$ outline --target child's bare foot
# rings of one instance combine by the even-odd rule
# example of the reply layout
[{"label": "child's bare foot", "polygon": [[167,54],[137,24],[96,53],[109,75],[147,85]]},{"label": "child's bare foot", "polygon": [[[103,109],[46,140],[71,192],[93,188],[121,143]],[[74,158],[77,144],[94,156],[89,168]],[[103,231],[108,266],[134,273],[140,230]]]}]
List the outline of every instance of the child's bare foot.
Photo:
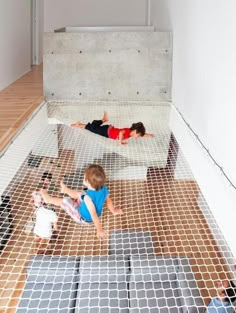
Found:
[{"label": "child's bare foot", "polygon": [[110,121],[109,120],[109,119],[108,115],[106,111],[105,110],[102,118],[103,123]]},{"label": "child's bare foot", "polygon": [[40,195],[41,194],[43,199],[45,203],[49,203],[50,202],[49,198],[50,200],[50,196],[45,189],[41,189],[40,191]]},{"label": "child's bare foot", "polygon": [[61,193],[66,193],[65,190],[66,190],[66,186],[63,182],[62,180],[60,183],[61,189]]},{"label": "child's bare foot", "polygon": [[71,127],[76,128],[85,128],[86,124],[84,124],[78,121],[78,122],[71,124]]}]

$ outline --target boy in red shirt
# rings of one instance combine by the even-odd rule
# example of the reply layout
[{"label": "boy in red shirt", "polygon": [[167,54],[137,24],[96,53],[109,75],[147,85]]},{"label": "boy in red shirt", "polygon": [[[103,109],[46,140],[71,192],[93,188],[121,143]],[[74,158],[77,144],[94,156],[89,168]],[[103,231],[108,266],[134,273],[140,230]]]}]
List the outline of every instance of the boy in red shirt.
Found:
[{"label": "boy in red shirt", "polygon": [[106,111],[104,114],[101,120],[95,120],[91,123],[85,124],[78,122],[71,124],[71,127],[78,128],[83,128],[88,130],[94,133],[111,139],[118,140],[120,144],[126,144],[128,143],[123,140],[131,138],[130,137],[137,139],[135,138],[144,137],[155,137],[153,136],[155,135],[146,133],[145,127],[144,126],[142,122],[135,123],[134,122],[130,128],[119,128],[115,127],[112,125],[102,125],[105,123],[109,121],[108,115]]}]

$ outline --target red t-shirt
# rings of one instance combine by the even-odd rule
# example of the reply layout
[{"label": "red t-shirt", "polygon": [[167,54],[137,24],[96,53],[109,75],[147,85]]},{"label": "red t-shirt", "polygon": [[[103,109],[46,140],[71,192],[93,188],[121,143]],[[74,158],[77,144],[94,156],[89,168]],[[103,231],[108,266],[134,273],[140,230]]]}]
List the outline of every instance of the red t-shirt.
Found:
[{"label": "red t-shirt", "polygon": [[108,137],[115,140],[119,138],[119,135],[120,131],[124,131],[123,138],[123,139],[127,139],[130,138],[130,128],[115,128],[114,126],[110,126],[108,130]]}]

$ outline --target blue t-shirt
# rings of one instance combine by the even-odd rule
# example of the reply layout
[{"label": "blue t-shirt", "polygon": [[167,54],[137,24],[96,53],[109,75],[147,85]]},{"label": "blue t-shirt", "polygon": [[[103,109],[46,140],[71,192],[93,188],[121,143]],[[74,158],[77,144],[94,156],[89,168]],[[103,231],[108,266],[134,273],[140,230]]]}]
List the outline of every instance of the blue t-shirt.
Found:
[{"label": "blue t-shirt", "polygon": [[[100,217],[102,213],[104,203],[109,193],[109,192],[106,186],[104,184],[100,190],[89,190],[89,188],[86,192],[86,196],[87,194],[91,199],[95,207],[98,217]],[[79,212],[81,216],[84,220],[88,222],[92,222],[92,219],[89,211],[84,201],[83,200],[79,208]]]},{"label": "blue t-shirt", "polygon": [[234,313],[234,308],[231,303],[227,302],[223,302],[216,297],[210,301],[210,302],[207,308],[206,313]]}]

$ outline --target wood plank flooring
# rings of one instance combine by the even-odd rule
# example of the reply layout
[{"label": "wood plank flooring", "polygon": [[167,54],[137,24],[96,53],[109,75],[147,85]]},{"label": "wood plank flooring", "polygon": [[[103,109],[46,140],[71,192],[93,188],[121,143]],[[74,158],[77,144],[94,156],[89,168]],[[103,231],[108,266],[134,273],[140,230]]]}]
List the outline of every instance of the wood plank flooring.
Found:
[{"label": "wood plank flooring", "polygon": [[[204,217],[197,203],[199,189],[195,181],[174,180],[167,170],[161,171],[157,170],[150,174],[147,181],[113,181],[108,184],[114,202],[125,211],[122,216],[113,216],[106,208],[102,218],[103,227],[110,233],[114,230],[127,229],[138,229],[150,231],[153,241],[156,255],[183,256],[189,257],[200,291],[206,304],[215,292],[213,285],[215,280],[230,277],[226,266]],[[25,282],[25,268],[30,257],[37,253],[33,241],[33,236],[25,234],[23,230],[26,221],[30,218],[32,210],[30,203],[31,193],[36,185],[34,169],[28,169],[22,180],[15,188],[13,198],[13,208],[12,212],[14,216],[13,231],[9,240],[1,255],[0,264],[1,268],[0,281],[0,313],[15,313]],[[43,100],[42,81],[42,67],[35,67],[34,69],[0,93],[0,152],[7,145],[25,121]],[[46,253],[56,255],[108,255],[108,239],[101,241],[97,239],[94,225],[81,227],[77,225],[62,211],[58,210],[59,216],[59,234],[52,242],[51,248]],[[52,165],[49,158],[44,158],[37,171],[53,171],[57,185],[67,171],[73,171],[74,156],[72,151],[60,151],[60,156],[58,160],[60,167]]]},{"label": "wood plank flooring", "polygon": [[16,134],[17,132],[25,122],[27,119],[43,100],[43,94],[42,65],[32,67],[32,70],[23,76],[15,82],[0,92],[0,152],[3,150]]},{"label": "wood plank flooring", "polygon": [[[106,208],[101,221],[104,229],[110,234],[115,230],[128,230],[126,229],[149,231],[151,234],[156,255],[163,256],[187,256],[190,260],[200,292],[206,304],[215,293],[214,282],[219,279],[224,279],[230,277],[223,259],[217,248],[216,243],[202,213],[197,204],[197,199],[199,191],[197,184],[193,181],[180,181],[172,179],[165,171],[161,171],[153,177],[149,176],[147,181],[111,181],[107,183],[114,203],[125,212],[120,216],[113,216]],[[0,276],[0,309],[7,308],[3,313],[14,313],[25,285],[25,268],[30,257],[38,253],[34,246],[32,235],[25,235],[23,229],[26,222],[31,216],[32,208],[30,204],[31,193],[36,184],[34,171],[41,171],[48,170],[52,171],[57,179],[55,183],[59,183],[65,173],[72,170],[71,166],[74,157],[73,152],[69,151],[61,151],[59,160],[61,167],[51,166],[49,158],[45,158],[38,169],[29,169],[21,183],[16,186],[13,201],[14,229],[10,239],[1,256],[2,272]],[[76,225],[61,209],[57,208],[59,216],[59,235],[53,239],[50,247],[45,253],[52,255],[107,255],[109,250],[109,239],[101,240],[97,239],[94,225]],[[18,194],[24,194],[24,199],[19,201]]]}]

